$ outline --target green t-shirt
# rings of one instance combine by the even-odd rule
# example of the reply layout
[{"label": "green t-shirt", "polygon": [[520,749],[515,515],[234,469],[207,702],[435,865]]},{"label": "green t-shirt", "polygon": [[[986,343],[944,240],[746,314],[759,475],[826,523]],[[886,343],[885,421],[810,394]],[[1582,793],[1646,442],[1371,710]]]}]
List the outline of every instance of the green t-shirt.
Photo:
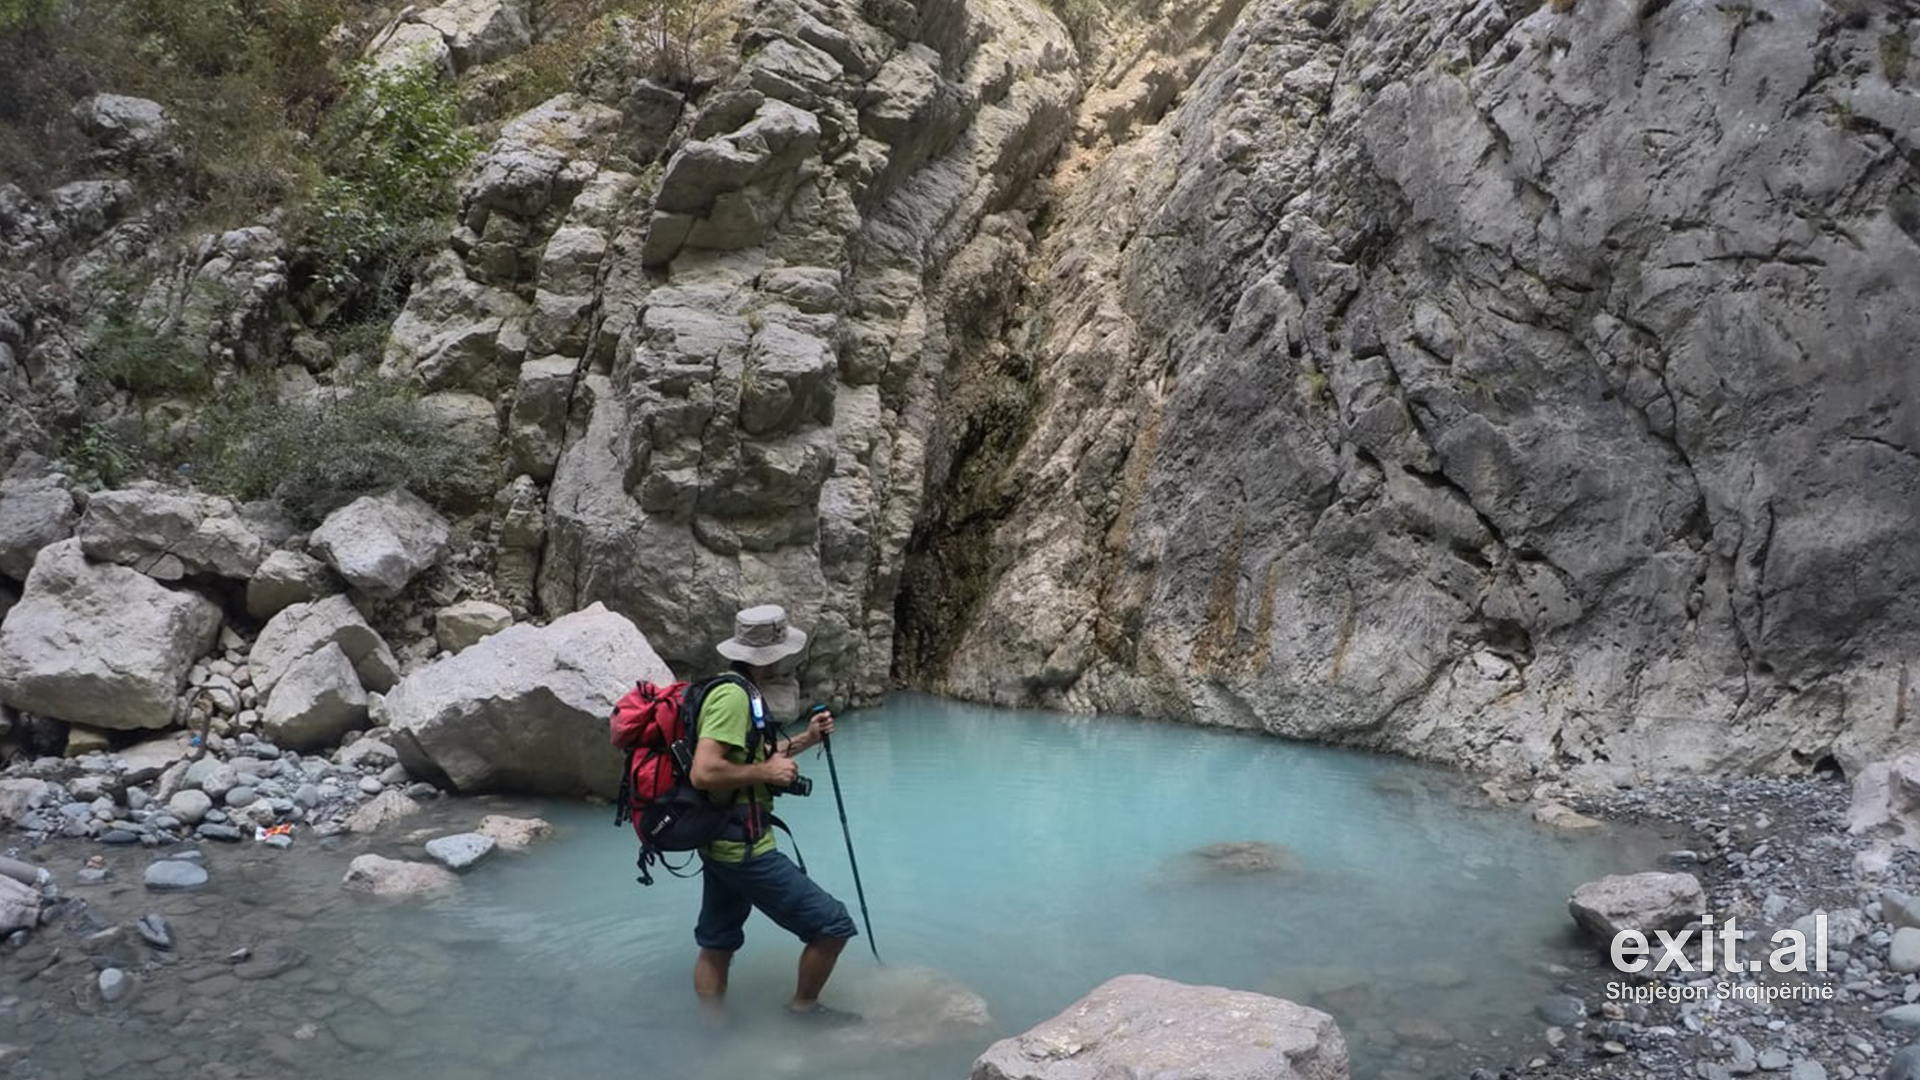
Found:
[{"label": "green t-shirt", "polygon": [[[727,746],[726,759],[735,764],[747,764],[747,745],[751,727],[749,698],[745,690],[737,684],[728,683],[715,688],[703,701],[698,721],[697,740],[712,739]],[[722,862],[741,862],[746,855],[744,842],[722,840],[710,844],[702,851],[708,858]],[[776,848],[773,832],[770,826],[754,846],[752,854],[758,856]],[[751,798],[770,810],[773,796],[764,785],[755,785],[751,790]],[[733,791],[709,793],[709,798],[718,803],[732,804],[737,796],[743,800],[748,796]],[[764,737],[757,758],[765,759],[771,752],[770,733]]]}]

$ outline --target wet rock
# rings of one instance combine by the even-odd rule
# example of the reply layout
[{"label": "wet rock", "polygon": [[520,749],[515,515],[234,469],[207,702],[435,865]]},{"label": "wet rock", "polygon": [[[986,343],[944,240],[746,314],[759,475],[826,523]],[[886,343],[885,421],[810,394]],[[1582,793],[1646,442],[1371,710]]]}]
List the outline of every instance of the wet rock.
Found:
[{"label": "wet rock", "polygon": [[[1920,1080],[1920,1043],[1905,1047],[1894,1054],[1882,1075],[1880,1080]],[[1798,1076],[1793,1080],[1801,1080]]]},{"label": "wet rock", "polygon": [[1547,1023],[1558,1027],[1571,1028],[1585,1020],[1587,1015],[1586,1006],[1580,998],[1570,995],[1560,994],[1551,996],[1541,1001],[1535,1008],[1536,1014]]},{"label": "wet rock", "polygon": [[366,853],[353,859],[342,881],[342,887],[349,891],[389,897],[411,897],[440,892],[455,886],[458,880],[453,873],[441,867],[425,863],[391,859]]},{"label": "wet rock", "polygon": [[1698,879],[1691,874],[1648,872],[1630,875],[1615,875],[1584,884],[1575,890],[1569,901],[1569,910],[1577,923],[1604,942],[1610,942],[1618,931],[1631,929],[1650,936],[1657,929],[1675,930],[1698,918],[1704,909],[1705,897]]},{"label": "wet rock", "polygon": [[210,496],[181,493],[152,487],[100,492],[91,495],[76,533],[88,558],[123,565],[162,581],[174,581],[190,575],[207,575],[239,580],[249,579],[271,550],[230,501]]},{"label": "wet rock", "polygon": [[195,835],[204,840],[228,843],[237,843],[243,839],[243,834],[240,829],[230,824],[208,822],[202,824],[195,829]]},{"label": "wet rock", "polygon": [[523,818],[500,815],[487,815],[480,821],[477,832],[494,840],[504,850],[524,850],[538,840],[550,837],[553,833],[553,825],[541,818]]},{"label": "wet rock", "polygon": [[513,623],[511,613],[505,608],[490,602],[471,600],[457,603],[441,609],[435,616],[434,627],[436,640],[442,649],[450,653],[457,653],[486,637],[505,629]]},{"label": "wet rock", "polygon": [[38,889],[21,883],[10,877],[0,877],[0,935],[11,934],[18,931],[31,929],[39,924],[41,914],[42,896]]},{"label": "wet rock", "polygon": [[1534,808],[1532,815],[1535,821],[1556,829],[1569,832],[1588,832],[1603,828],[1602,823],[1595,819],[1579,813],[1559,803],[1548,802]]},{"label": "wet rock", "polygon": [[108,1004],[115,1004],[125,999],[132,990],[132,981],[126,973],[117,968],[108,968],[100,972],[97,981],[98,990],[103,1000]]},{"label": "wet rock", "polygon": [[5,877],[30,887],[36,887],[44,881],[46,872],[38,867],[17,859],[0,856],[0,877]]},{"label": "wet rock", "polygon": [[1056,1017],[1021,1035],[995,1043],[972,1065],[971,1080],[1074,1080],[1109,1075],[1205,1075],[1211,1080],[1332,1080],[1347,1076],[1348,1054],[1342,1034],[1329,1015],[1283,1000],[1245,992],[1184,985],[1142,975],[1123,975],[1106,983]]},{"label": "wet rock", "polygon": [[319,560],[302,553],[279,549],[265,558],[248,582],[246,593],[247,611],[256,619],[267,620],[293,604],[311,602],[339,592],[343,586],[328,567]]},{"label": "wet rock", "polygon": [[605,720],[617,692],[637,679],[671,680],[670,672],[630,621],[598,605],[564,616],[545,627],[516,625],[409,675],[384,700],[401,763],[415,776],[445,776],[460,791],[508,790],[555,794],[613,794],[618,785],[618,764],[605,751]]},{"label": "wet rock", "polygon": [[357,809],[346,819],[345,826],[351,832],[362,834],[377,832],[418,811],[418,804],[399,791],[387,790],[382,791],[369,801]]},{"label": "wet rock", "polygon": [[425,845],[426,853],[437,862],[455,872],[464,872],[484,861],[495,852],[496,841],[485,835],[477,833],[463,833],[433,839]]},{"label": "wet rock", "polygon": [[386,785],[382,779],[372,776],[365,776],[359,780],[357,786],[360,791],[369,795],[377,795],[385,791]]},{"label": "wet rock", "polygon": [[150,891],[178,891],[196,889],[209,881],[206,869],[194,862],[179,860],[162,860],[149,865],[144,873],[144,884]]},{"label": "wet rock", "polygon": [[440,794],[439,790],[431,783],[420,781],[408,785],[405,789],[408,798],[416,800],[427,800],[437,798]]},{"label": "wet rock", "polygon": [[72,536],[80,514],[64,477],[48,477],[36,479],[0,481],[0,576],[21,580],[29,575],[36,556],[42,549]]},{"label": "wet rock", "polygon": [[29,577],[23,599],[0,627],[0,697],[14,708],[77,723],[117,729],[166,726],[174,721],[177,696],[195,659],[205,654],[215,641],[222,619],[219,607],[196,593],[170,590],[131,568],[89,563],[75,539],[43,548]]},{"label": "wet rock", "polygon": [[150,913],[141,917],[136,924],[136,928],[141,937],[155,948],[163,950],[172,950],[176,942],[170,925],[163,914]]},{"label": "wet rock", "polygon": [[338,645],[353,665],[363,688],[383,692],[392,687],[398,675],[393,653],[346,596],[337,594],[311,603],[291,604],[268,622],[255,642],[249,661],[255,687],[271,701],[271,690],[298,660],[333,643]]},{"label": "wet rock", "polygon": [[1902,927],[1894,933],[1889,949],[1888,965],[1891,970],[1903,974],[1920,972],[1920,929],[1909,927]]},{"label": "wet rock", "polygon": [[407,491],[397,490],[383,495],[363,497],[330,514],[309,539],[309,548],[328,562],[348,583],[374,597],[396,597],[413,578],[436,563],[446,553],[449,534],[447,522],[430,506]]},{"label": "wet rock", "polygon": [[330,641],[295,662],[277,682],[262,716],[262,730],[277,743],[301,751],[314,751],[336,744],[347,731],[366,724],[367,699],[351,661],[337,642]]}]

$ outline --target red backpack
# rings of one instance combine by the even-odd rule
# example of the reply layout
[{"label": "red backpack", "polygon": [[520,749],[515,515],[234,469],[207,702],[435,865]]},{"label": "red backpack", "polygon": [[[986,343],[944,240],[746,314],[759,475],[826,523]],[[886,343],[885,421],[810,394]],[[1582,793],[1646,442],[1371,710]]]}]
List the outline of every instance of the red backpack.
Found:
[{"label": "red backpack", "polygon": [[[641,885],[652,885],[649,866],[657,861],[679,876],[679,869],[664,861],[665,852],[693,851],[721,838],[731,824],[742,823],[750,846],[769,822],[762,822],[751,799],[742,805],[737,791],[731,804],[716,803],[691,784],[691,773],[698,718],[707,695],[722,684],[740,685],[749,695],[751,722],[746,759],[752,761],[763,740],[766,708],[757,688],[742,676],[728,673],[698,683],[676,682],[665,686],[642,681],[617,701],[608,723],[613,746],[626,752],[626,764],[615,806],[615,824],[631,823],[642,847],[637,863]],[[736,811],[746,809],[745,819]]]}]

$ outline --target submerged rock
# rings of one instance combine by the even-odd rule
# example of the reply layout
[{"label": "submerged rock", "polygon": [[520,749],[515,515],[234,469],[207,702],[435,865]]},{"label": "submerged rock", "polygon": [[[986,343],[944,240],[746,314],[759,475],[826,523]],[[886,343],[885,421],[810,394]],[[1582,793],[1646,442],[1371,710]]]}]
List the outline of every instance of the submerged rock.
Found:
[{"label": "submerged rock", "polygon": [[209,876],[205,868],[195,862],[173,859],[159,861],[148,866],[144,875],[144,884],[150,891],[177,891],[195,889],[207,883]]},{"label": "submerged rock", "polygon": [[1144,975],[1124,975],[1107,982],[1057,1016],[1021,1035],[996,1043],[975,1061],[970,1080],[1093,1080],[1108,1076],[1145,1076],[1181,1080],[1347,1080],[1349,1050],[1331,1015],[1284,1000],[1242,991],[1186,985]]},{"label": "submerged rock", "polygon": [[464,833],[436,838],[425,845],[426,853],[437,862],[455,872],[463,872],[479,864],[493,854],[497,845],[493,838],[478,833]]},{"label": "submerged rock", "polygon": [[372,854],[364,854],[353,859],[342,881],[342,887],[348,891],[388,897],[422,896],[447,890],[457,886],[458,880],[453,873],[441,867],[425,863],[392,859]]},{"label": "submerged rock", "polygon": [[523,818],[500,815],[486,815],[480,822],[476,831],[480,834],[494,840],[504,850],[524,850],[538,840],[550,837],[554,830],[550,823],[540,818]]}]

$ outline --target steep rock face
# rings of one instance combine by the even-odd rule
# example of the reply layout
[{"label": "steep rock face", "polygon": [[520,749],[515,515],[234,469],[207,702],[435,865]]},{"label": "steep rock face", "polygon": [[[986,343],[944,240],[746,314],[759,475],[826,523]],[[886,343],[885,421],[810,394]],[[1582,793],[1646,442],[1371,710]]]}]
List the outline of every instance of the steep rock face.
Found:
[{"label": "steep rock face", "polygon": [[[1002,385],[1006,394],[954,394],[934,451],[935,506],[913,546],[902,671],[936,690],[982,699],[1179,716],[1522,771],[1570,761],[1603,779],[1627,770],[1795,769],[1874,756],[1904,712],[1904,660],[1920,635],[1920,406],[1912,341],[1920,340],[1920,190],[1902,140],[1920,124],[1920,97],[1903,82],[1908,11],[1803,4],[1728,12],[1694,5],[1385,0],[1367,7],[1254,0],[1174,110],[1072,185],[1034,262],[1038,279],[1005,335],[1030,371],[973,358],[958,386]],[[985,430],[989,454],[969,453],[966,436]]]},{"label": "steep rock face", "polygon": [[952,347],[947,315],[1014,278],[1031,209],[1017,201],[1068,133],[1076,90],[1072,48],[1057,20],[1030,4],[1000,0],[881,6],[826,0],[767,0],[747,15],[741,68],[706,96],[665,165],[649,212],[628,223],[605,252],[598,328],[572,398],[569,427],[549,495],[549,534],[537,592],[547,612],[574,610],[598,600],[634,619],[673,664],[708,668],[737,608],[760,600],[783,602],[814,637],[803,679],[811,692],[872,700],[888,680],[900,559],[923,493],[924,433]]}]

